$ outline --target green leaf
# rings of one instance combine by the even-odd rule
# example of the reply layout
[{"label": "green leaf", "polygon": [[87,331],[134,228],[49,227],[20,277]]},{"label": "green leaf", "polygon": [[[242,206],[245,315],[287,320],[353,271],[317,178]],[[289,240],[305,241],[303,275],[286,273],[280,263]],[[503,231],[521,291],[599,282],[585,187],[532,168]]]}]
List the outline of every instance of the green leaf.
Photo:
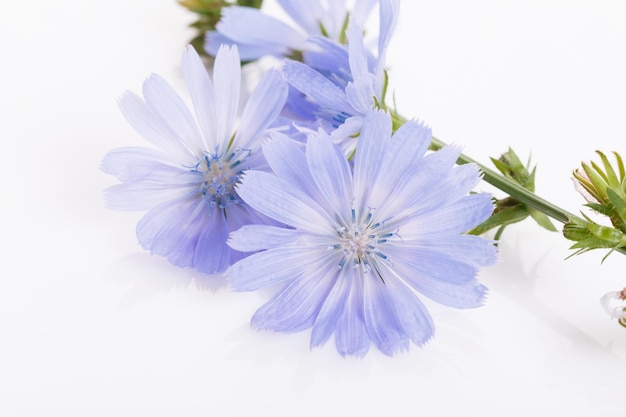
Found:
[{"label": "green leaf", "polygon": [[525,219],[528,215],[528,211],[526,207],[522,205],[515,205],[496,212],[488,219],[469,232],[469,234],[478,235],[485,233],[487,231],[499,226],[504,226],[519,222]]},{"label": "green leaf", "polygon": [[510,147],[508,151],[505,155],[505,158],[509,161],[509,165],[514,172],[521,172],[526,170],[525,166],[523,164],[514,151],[513,151]]},{"label": "green leaf", "polygon": [[611,209],[608,207],[604,205],[595,203],[588,203],[584,205],[584,206],[588,207],[601,214],[610,217],[611,213]]},{"label": "green leaf", "polygon": [[509,166],[504,162],[498,159],[492,158],[490,158],[492,162],[501,173],[506,176],[510,177],[511,175]]},{"label": "green leaf", "polygon": [[550,231],[552,231],[556,232],[557,228],[553,225],[549,218],[549,217],[542,213],[537,210],[531,208],[529,209],[528,209],[530,216],[541,226]]},{"label": "green leaf", "polygon": [[616,192],[611,188],[607,188],[607,194],[610,201],[613,206],[613,208],[617,215],[619,216],[623,223],[626,219],[626,203],[622,197]]},{"label": "green leaf", "polygon": [[604,166],[606,174],[608,184],[613,187],[618,185],[619,181],[616,174],[611,165],[608,159],[605,154],[599,151],[595,151],[600,157]]}]

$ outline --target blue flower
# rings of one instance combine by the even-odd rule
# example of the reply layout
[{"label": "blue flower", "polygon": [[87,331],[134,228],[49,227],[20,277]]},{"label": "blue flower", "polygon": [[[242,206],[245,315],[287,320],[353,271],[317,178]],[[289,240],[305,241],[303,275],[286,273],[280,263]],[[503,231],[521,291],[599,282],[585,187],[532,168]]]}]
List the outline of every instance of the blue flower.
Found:
[{"label": "blue flower", "polygon": [[267,55],[282,57],[290,55],[297,51],[309,50],[313,46],[307,44],[308,37],[316,35],[324,36],[339,42],[344,36],[343,32],[349,14],[363,25],[377,0],[362,0],[354,2],[354,6],[349,10],[345,1],[337,1],[331,2],[320,0],[278,0],[279,5],[293,21],[297,27],[292,26],[279,19],[266,14],[259,10],[254,8],[235,6],[223,8],[220,22],[216,26],[216,31],[207,32],[205,48],[209,54],[215,55],[221,44],[235,44],[239,47],[241,58],[245,60],[254,60]]},{"label": "blue flower", "polygon": [[346,154],[352,154],[357,144],[352,138],[358,135],[365,115],[374,108],[384,108],[386,82],[385,65],[386,52],[399,12],[399,3],[393,0],[380,0],[380,34],[376,56],[364,45],[363,32],[357,21],[351,20],[347,30],[348,44],[347,48],[325,38],[315,37],[310,40],[319,46],[319,50],[304,55],[304,62],[287,61],[283,68],[283,74],[293,89],[297,90],[300,94],[290,93],[286,108],[295,122],[305,127],[322,127],[339,143]]},{"label": "blue flower", "polygon": [[183,55],[182,66],[195,112],[195,118],[178,94],[158,75],[151,75],[143,84],[143,99],[128,91],[119,100],[121,111],[134,129],[156,148],[130,147],[114,149],[107,154],[102,163],[102,170],[117,177],[122,182],[106,190],[107,205],[113,209],[134,210],[149,210],[137,225],[137,236],[141,245],[155,254],[166,257],[174,265],[193,268],[206,273],[220,272],[245,255],[230,248],[226,243],[229,233],[246,224],[274,222],[251,209],[238,195],[235,187],[245,169],[267,170],[267,164],[260,149],[261,140],[267,136],[286,99],[288,88],[278,71],[270,70],[249,99],[241,115],[239,126],[235,133],[235,122],[239,105],[241,74],[240,61],[236,47],[224,47],[217,53],[212,81],[195,50],[189,46]]},{"label": "blue flower", "polygon": [[431,137],[430,129],[415,121],[406,122],[392,136],[390,115],[376,110],[365,117],[352,169],[345,156],[326,133],[320,132],[309,138],[305,146],[282,135],[275,135],[262,149],[273,172],[247,171],[236,191],[247,204],[290,228],[248,224],[232,234],[228,244],[241,251],[259,251],[229,267],[226,274],[235,290],[250,291],[280,283],[284,285],[271,300],[257,310],[251,321],[253,328],[292,333],[312,327],[310,348],[322,345],[333,335],[340,355],[365,356],[371,342],[387,356],[408,349],[411,342],[422,346],[433,334],[435,325],[415,291],[439,303],[456,308],[470,308],[482,305],[487,289],[475,279],[479,268],[494,263],[498,255],[492,241],[464,233],[489,217],[493,209],[490,195],[482,193],[468,194],[481,178],[476,165],[454,166],[461,150],[450,146],[426,155]]}]

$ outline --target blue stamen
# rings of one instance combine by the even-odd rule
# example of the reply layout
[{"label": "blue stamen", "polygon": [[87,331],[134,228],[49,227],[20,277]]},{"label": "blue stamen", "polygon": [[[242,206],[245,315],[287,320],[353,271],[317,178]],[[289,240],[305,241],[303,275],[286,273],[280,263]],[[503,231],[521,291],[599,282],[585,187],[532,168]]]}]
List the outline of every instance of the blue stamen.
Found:
[{"label": "blue stamen", "polygon": [[339,263],[337,267],[338,270],[341,270],[344,266],[347,260],[347,258],[348,257],[344,256]]}]

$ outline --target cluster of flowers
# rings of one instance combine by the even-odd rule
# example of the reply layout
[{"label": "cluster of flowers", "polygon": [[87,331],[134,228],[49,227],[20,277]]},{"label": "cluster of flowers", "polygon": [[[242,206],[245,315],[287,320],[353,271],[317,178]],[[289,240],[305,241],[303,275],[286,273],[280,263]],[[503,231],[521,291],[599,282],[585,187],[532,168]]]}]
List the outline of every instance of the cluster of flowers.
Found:
[{"label": "cluster of flowers", "polygon": [[[488,290],[476,280],[479,269],[498,260],[495,242],[466,232],[489,220],[495,205],[489,194],[472,192],[482,175],[476,164],[456,165],[461,150],[451,146],[430,148],[433,139],[429,128],[419,121],[402,119],[384,103],[387,84],[385,55],[399,12],[399,0],[361,0],[348,7],[345,2],[278,0],[280,5],[299,27],[295,28],[254,8],[233,6],[223,8],[218,26],[206,36],[206,52],[215,58],[210,73],[193,46],[183,52],[182,65],[193,109],[162,77],[153,74],[144,83],[142,98],[128,91],[120,100],[120,109],[132,127],[152,144],[153,148],[129,147],[111,150],[104,158],[101,169],[121,181],[106,190],[107,204],[110,208],[148,211],[136,227],[141,246],[181,267],[192,267],[203,273],[223,273],[231,288],[241,292],[280,284],[275,296],[257,310],[252,319],[252,327],[290,333],[311,328],[311,347],[321,346],[333,336],[340,355],[364,356],[372,343],[387,356],[427,342],[435,332],[433,322],[418,294],[455,309],[481,306]],[[269,55],[281,59],[279,64],[265,73],[240,113],[241,63]],[[379,20],[377,45],[368,49],[363,27],[373,13]]]}]

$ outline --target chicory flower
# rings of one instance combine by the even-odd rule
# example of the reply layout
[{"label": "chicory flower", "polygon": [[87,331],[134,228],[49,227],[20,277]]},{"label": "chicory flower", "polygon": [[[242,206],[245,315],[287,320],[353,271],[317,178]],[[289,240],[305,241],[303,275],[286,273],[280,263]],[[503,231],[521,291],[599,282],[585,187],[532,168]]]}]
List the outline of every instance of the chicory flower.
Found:
[{"label": "chicory flower", "polygon": [[237,194],[235,187],[246,169],[268,169],[260,147],[261,141],[268,135],[286,100],[288,87],[277,70],[268,71],[249,99],[237,124],[241,75],[240,59],[236,47],[223,46],[217,54],[212,81],[195,49],[187,47],[182,59],[182,67],[188,86],[194,110],[193,115],[182,99],[164,79],[157,75],[150,76],[143,85],[143,99],[131,92],[124,93],[119,102],[122,112],[132,127],[155,147],[154,148],[130,147],[114,149],[107,154],[102,163],[102,170],[117,177],[122,182],[106,190],[107,205],[115,209],[148,211],[138,224],[136,232],[140,244],[153,253],[165,257],[174,265],[193,268],[206,273],[220,272],[245,255],[226,245],[228,234],[246,224],[273,222],[248,206]]},{"label": "chicory flower", "polygon": [[496,262],[496,249],[491,241],[464,233],[489,217],[493,208],[490,195],[482,193],[468,194],[481,178],[478,168],[473,164],[454,166],[460,150],[452,146],[426,155],[431,136],[430,129],[415,121],[406,122],[392,135],[391,118],[386,112],[374,111],[366,115],[352,168],[345,155],[326,133],[321,131],[309,138],[305,146],[282,135],[276,135],[262,148],[274,174],[252,170],[246,172],[237,190],[241,198],[254,209],[289,227],[285,228],[268,225],[248,225],[233,233],[228,243],[237,250],[256,252],[233,265],[225,272],[234,290],[249,291],[281,283],[284,287],[252,317],[252,327],[292,333],[312,327],[310,347],[322,346],[333,334],[340,355],[364,356],[372,343],[387,356],[408,349],[411,342],[420,346],[432,337],[435,325],[417,292],[445,305],[457,308],[470,308],[482,305],[487,290],[476,278],[479,268]]}]

